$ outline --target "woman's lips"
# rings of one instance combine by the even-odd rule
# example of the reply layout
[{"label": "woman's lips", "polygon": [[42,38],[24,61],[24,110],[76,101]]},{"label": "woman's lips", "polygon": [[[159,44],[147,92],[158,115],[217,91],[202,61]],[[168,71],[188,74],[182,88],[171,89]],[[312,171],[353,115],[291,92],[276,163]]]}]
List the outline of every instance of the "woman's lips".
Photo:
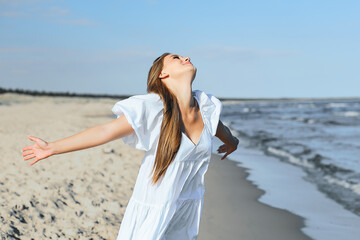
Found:
[{"label": "woman's lips", "polygon": [[187,62],[184,64],[193,64],[191,62]]}]

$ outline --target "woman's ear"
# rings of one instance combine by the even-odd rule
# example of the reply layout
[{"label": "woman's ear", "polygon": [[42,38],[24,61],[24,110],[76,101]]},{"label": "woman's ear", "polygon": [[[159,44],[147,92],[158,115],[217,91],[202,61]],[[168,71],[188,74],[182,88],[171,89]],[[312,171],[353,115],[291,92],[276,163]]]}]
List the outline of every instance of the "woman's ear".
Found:
[{"label": "woman's ear", "polygon": [[168,77],[170,75],[164,72],[161,72],[159,76],[160,79],[163,79]]}]

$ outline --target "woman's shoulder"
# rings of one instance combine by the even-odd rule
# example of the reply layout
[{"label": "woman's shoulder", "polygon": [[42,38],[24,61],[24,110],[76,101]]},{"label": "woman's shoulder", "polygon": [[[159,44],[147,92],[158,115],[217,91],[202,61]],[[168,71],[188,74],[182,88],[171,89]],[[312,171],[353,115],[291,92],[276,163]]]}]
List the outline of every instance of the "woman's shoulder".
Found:
[{"label": "woman's shoulder", "polygon": [[143,116],[143,114],[149,115],[150,114],[156,114],[162,110],[163,109],[163,105],[159,95],[150,93],[146,94],[139,94],[130,96],[115,103],[116,104],[113,106],[112,110],[115,114],[119,115],[126,110],[129,112],[131,112],[136,115]]},{"label": "woman's shoulder", "polygon": [[213,104],[217,105],[221,104],[221,102],[217,97],[210,93],[207,93],[202,90],[196,89],[198,90],[193,90],[193,91],[195,95],[200,101],[201,103],[207,107],[208,106],[215,105]]},{"label": "woman's shoulder", "polygon": [[205,118],[205,120],[208,126],[212,136],[215,136],[217,127],[220,117],[221,112],[223,107],[221,101],[216,97],[213,94],[207,93],[201,90],[194,90],[195,96],[199,99],[202,111],[203,111]]},{"label": "woman's shoulder", "polygon": [[158,94],[154,93],[148,93],[144,94],[139,94],[130,96],[129,98],[135,99],[146,100],[151,100],[156,101],[160,99],[160,96]]},{"label": "woman's shoulder", "polygon": [[128,98],[129,99],[135,102],[137,102],[147,108],[157,109],[158,111],[162,110],[163,107],[163,103],[159,95],[155,93],[147,93],[145,94],[141,94],[133,95]]},{"label": "woman's shoulder", "polygon": [[193,89],[194,94],[199,97],[203,97],[212,98],[210,97],[215,96],[213,94],[205,92],[205,91],[199,89],[195,89],[194,91]]}]

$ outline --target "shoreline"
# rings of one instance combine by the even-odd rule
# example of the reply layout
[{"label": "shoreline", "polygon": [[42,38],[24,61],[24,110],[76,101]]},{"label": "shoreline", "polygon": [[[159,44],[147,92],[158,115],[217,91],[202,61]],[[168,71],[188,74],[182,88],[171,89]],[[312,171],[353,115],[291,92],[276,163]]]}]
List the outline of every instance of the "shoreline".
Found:
[{"label": "shoreline", "polygon": [[212,158],[207,172],[205,176],[205,181],[206,187],[204,199],[203,215],[200,223],[199,240],[226,239],[245,239],[249,240],[270,239],[279,240],[298,239],[312,239],[301,231],[305,224],[305,219],[288,211],[269,206],[258,201],[258,200],[265,192],[254,185],[251,181],[247,180],[249,173],[245,172],[245,168],[237,166],[235,162],[227,159],[221,160],[219,155],[212,154]]}]

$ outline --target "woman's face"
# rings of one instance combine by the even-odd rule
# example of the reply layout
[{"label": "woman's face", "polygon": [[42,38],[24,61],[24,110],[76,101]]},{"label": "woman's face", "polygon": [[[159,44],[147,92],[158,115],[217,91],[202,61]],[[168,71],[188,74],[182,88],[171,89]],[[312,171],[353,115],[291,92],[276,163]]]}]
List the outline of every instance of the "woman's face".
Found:
[{"label": "woman's face", "polygon": [[190,58],[188,57],[183,57],[179,55],[175,54],[169,54],[171,55],[167,55],[164,59],[162,72],[163,76],[168,75],[172,78],[177,78],[182,77],[188,75],[193,78],[197,70],[195,66],[190,62]]}]

